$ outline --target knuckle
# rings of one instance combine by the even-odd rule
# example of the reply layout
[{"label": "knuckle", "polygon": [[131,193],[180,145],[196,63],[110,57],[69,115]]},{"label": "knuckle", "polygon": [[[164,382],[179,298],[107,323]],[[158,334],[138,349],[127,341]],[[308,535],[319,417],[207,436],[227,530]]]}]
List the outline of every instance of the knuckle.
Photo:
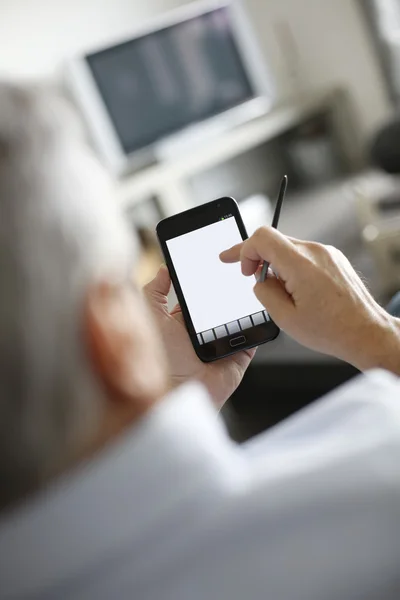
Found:
[{"label": "knuckle", "polygon": [[331,262],[336,264],[340,262],[343,262],[344,256],[342,252],[337,248],[333,246],[329,245],[328,247],[327,245],[327,254]]},{"label": "knuckle", "polygon": [[266,226],[260,226],[255,232],[253,235],[257,238],[263,238],[268,232],[268,227]]},{"label": "knuckle", "polygon": [[314,253],[318,255],[324,257],[328,257],[335,258],[342,253],[337,248],[332,245],[328,245],[317,242],[310,242],[309,248],[314,251]]},{"label": "knuckle", "polygon": [[311,248],[313,249],[315,253],[322,255],[323,254],[327,254],[328,252],[327,253],[328,246],[325,245],[319,242],[312,242]]},{"label": "knuckle", "polygon": [[310,264],[318,265],[321,267],[331,267],[339,262],[341,253],[338,249],[333,246],[324,244],[317,242],[307,242],[307,243],[304,249],[305,250],[304,255],[308,260]]},{"label": "knuckle", "polygon": [[328,254],[335,255],[339,254],[340,252],[335,246],[331,245],[326,245],[325,248],[328,253]]},{"label": "knuckle", "polygon": [[300,250],[311,255],[313,254],[317,254],[321,253],[323,248],[323,244],[313,241],[300,241],[297,245]]}]

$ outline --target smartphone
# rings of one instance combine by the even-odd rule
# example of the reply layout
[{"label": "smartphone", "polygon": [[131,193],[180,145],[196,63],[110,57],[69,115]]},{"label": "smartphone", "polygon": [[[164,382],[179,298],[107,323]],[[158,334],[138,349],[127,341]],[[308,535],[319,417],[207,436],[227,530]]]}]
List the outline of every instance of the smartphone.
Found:
[{"label": "smartphone", "polygon": [[254,347],[274,339],[278,336],[279,330],[253,292],[255,277],[242,276],[240,263],[225,264],[220,261],[219,253],[248,238],[237,203],[233,198],[225,197],[196,207],[163,220],[157,226],[157,234],[193,346],[199,358],[205,362],[213,361],[230,355],[241,350]]}]

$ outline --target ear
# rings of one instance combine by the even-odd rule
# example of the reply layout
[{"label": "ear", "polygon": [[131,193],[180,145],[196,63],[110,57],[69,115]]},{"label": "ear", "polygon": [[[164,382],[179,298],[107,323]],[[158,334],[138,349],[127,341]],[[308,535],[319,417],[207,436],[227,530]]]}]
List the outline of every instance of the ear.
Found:
[{"label": "ear", "polygon": [[147,410],[164,391],[165,377],[163,360],[159,360],[159,352],[156,345],[157,340],[152,338],[153,331],[139,295],[128,286],[115,285],[104,282],[92,287],[87,295],[84,316],[84,329],[88,353],[95,375],[106,391],[108,400],[116,407],[128,409],[133,416],[138,416]]}]

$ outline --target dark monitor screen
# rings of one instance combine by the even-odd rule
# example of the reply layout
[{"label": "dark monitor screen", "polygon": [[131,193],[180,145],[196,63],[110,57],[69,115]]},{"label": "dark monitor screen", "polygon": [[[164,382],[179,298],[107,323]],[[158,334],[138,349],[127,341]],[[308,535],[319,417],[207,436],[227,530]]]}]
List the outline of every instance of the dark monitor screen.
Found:
[{"label": "dark monitor screen", "polygon": [[234,107],[254,97],[254,91],[244,66],[233,34],[229,8],[224,7],[86,57],[89,66],[125,152],[129,154],[187,126],[196,123]]}]

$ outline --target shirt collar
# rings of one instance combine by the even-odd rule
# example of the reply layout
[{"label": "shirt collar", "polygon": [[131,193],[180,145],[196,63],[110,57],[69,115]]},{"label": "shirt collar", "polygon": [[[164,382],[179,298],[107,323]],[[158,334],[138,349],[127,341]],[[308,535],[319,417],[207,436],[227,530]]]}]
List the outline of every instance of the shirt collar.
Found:
[{"label": "shirt collar", "polygon": [[187,484],[188,477],[200,481],[218,481],[230,461],[233,445],[228,440],[205,391],[199,384],[189,383],[171,393],[138,424],[116,442],[33,498],[28,504],[7,515],[0,524],[0,566],[1,596],[8,597],[23,595],[32,596],[88,569],[100,558],[126,542],[140,543],[146,533],[174,502]]}]

